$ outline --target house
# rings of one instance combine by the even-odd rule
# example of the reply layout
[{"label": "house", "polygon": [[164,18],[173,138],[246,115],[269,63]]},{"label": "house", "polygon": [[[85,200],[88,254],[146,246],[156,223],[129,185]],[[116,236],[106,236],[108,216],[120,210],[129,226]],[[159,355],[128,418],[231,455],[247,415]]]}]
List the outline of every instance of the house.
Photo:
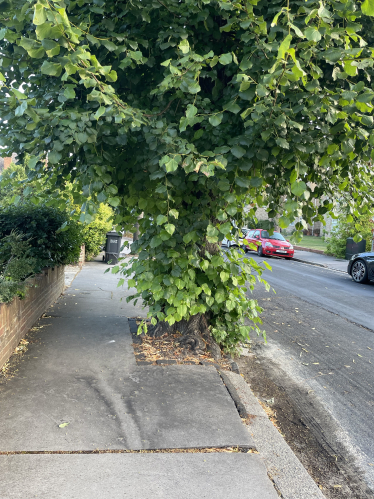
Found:
[{"label": "house", "polygon": [[8,168],[12,162],[16,162],[16,154],[13,154],[12,157],[8,157],[2,158],[0,156],[0,173],[1,175],[2,171]]}]

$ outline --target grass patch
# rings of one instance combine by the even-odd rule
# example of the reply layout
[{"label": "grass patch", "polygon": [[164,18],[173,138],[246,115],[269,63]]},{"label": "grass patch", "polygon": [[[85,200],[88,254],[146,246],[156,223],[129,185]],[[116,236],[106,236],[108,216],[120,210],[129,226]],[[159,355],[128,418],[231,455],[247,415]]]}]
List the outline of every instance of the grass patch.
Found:
[{"label": "grass patch", "polygon": [[303,238],[300,243],[297,244],[297,245],[311,249],[315,249],[319,250],[326,251],[327,247],[327,243],[325,242],[323,237],[309,236],[303,236]]}]

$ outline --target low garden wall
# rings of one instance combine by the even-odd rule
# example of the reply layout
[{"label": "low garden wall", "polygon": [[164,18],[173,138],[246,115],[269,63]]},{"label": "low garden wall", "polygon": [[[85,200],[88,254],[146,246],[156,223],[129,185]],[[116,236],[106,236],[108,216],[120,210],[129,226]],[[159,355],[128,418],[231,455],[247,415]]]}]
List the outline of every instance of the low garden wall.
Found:
[{"label": "low garden wall", "polygon": [[0,369],[4,366],[14,351],[20,341],[30,329],[33,325],[43,314],[57,299],[64,290],[64,266],[46,269],[41,273],[34,277],[32,281],[35,285],[27,289],[27,295],[25,299],[21,300],[17,297],[10,303],[0,303]]}]

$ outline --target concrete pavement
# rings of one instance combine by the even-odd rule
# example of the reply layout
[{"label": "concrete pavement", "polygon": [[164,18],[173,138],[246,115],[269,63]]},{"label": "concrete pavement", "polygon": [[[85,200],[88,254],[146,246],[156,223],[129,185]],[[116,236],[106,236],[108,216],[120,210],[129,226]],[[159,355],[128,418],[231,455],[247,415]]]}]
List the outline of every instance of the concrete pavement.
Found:
[{"label": "concrete pavement", "polygon": [[[131,292],[116,287],[119,277],[103,273],[106,264],[93,262],[86,265],[66,292],[39,323],[39,340],[33,343],[23,358],[14,377],[0,383],[0,499],[41,497],[42,498],[91,499],[176,497],[185,498],[224,498],[275,499],[278,495],[269,476],[269,457],[251,452],[257,448],[255,435],[260,433],[253,425],[246,426],[240,418],[234,402],[215,368],[195,365],[155,366],[136,366],[127,317],[144,314],[141,308],[126,304],[125,297]],[[319,489],[305,472],[299,474],[299,489],[292,485],[280,490],[285,499],[322,498]],[[236,448],[242,452],[218,452],[219,448]],[[289,483],[285,471],[279,468],[278,473]],[[258,422],[257,416],[249,411],[250,420]],[[185,448],[192,453],[181,452]]]},{"label": "concrete pavement", "polygon": [[294,260],[315,265],[346,273],[347,272],[348,260],[336,258],[332,256],[307,251],[295,250],[294,256]]}]

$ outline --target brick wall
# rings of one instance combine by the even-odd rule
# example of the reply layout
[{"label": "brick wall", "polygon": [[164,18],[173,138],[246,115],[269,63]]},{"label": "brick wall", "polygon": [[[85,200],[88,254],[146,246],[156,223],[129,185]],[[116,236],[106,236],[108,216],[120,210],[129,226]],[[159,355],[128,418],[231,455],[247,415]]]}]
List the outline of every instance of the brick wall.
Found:
[{"label": "brick wall", "polygon": [[38,286],[28,287],[26,299],[21,300],[17,297],[11,303],[5,304],[0,304],[0,370],[14,351],[20,341],[35,323],[51,305],[55,302],[62,292],[64,288],[64,266],[58,267],[45,269],[42,273],[36,276],[32,281]]},{"label": "brick wall", "polygon": [[8,157],[4,158],[4,170],[8,168],[10,165],[12,161],[12,158],[11,157]]}]

